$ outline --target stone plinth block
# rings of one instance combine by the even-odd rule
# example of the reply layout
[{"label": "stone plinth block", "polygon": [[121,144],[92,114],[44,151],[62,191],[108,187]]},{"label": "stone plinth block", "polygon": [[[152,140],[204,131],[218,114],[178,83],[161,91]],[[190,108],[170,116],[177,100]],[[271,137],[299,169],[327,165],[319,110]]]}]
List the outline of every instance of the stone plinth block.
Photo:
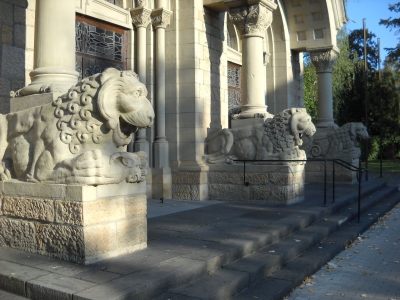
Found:
[{"label": "stone plinth block", "polygon": [[41,184],[12,181],[0,182],[0,190],[2,194],[0,201],[0,246],[4,246],[57,258],[82,264],[88,264],[101,260],[132,252],[147,247],[147,213],[146,182],[136,183],[127,183],[93,186],[86,186],[55,184]]},{"label": "stone plinth block", "polygon": [[[324,182],[325,178],[325,162],[308,162],[305,167],[305,180],[308,182]],[[340,183],[345,183],[352,184],[357,182],[357,171],[352,171],[343,166],[339,165],[340,164],[335,164],[335,182]],[[327,181],[332,183],[333,175],[333,165],[332,161],[328,161],[326,165],[327,175]],[[355,167],[359,167],[359,159],[350,159],[345,161]],[[362,175],[365,176],[365,174]]]},{"label": "stone plinth block", "polygon": [[172,199],[190,200],[197,201],[208,200],[208,180],[206,172],[172,172]]},{"label": "stone plinth block", "polygon": [[[217,200],[234,201],[275,204],[291,204],[304,200],[304,165],[295,165],[291,166],[279,165],[254,165],[246,162],[246,167],[244,171],[243,164],[227,165],[211,165],[210,170],[208,175],[210,199]],[[245,182],[250,183],[245,186]]]}]

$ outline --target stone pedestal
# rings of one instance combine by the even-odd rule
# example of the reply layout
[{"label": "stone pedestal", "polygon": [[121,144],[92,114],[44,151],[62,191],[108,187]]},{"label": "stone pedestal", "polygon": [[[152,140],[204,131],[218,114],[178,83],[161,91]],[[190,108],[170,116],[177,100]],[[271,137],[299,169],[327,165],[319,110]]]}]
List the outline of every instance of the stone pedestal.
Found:
[{"label": "stone pedestal", "polygon": [[[325,174],[325,162],[307,162],[305,169],[305,182],[324,182]],[[352,171],[337,164],[335,166],[335,183],[347,183],[352,184],[357,182],[357,172]],[[332,183],[333,175],[333,164],[331,160],[329,163],[328,161],[326,166],[327,174],[327,181]],[[359,159],[353,158],[355,159],[342,159],[356,167],[359,167]]]},{"label": "stone pedestal", "polygon": [[[243,164],[227,165],[211,165],[208,177],[210,199],[214,200],[235,201],[272,204],[291,204],[299,202],[304,199],[304,165],[289,166],[279,165],[253,165],[246,162],[245,176],[244,178]],[[244,183],[245,181],[249,183],[248,187]]]},{"label": "stone pedestal", "polygon": [[181,171],[177,172],[172,172],[172,199],[191,200],[196,201],[209,200],[208,178],[207,175],[208,173],[204,171]]},{"label": "stone pedestal", "polygon": [[16,249],[40,254],[82,264],[88,264],[145,248],[147,244],[147,221],[146,182],[135,184],[125,183],[95,186],[82,186],[26,183],[15,181],[0,182],[0,187],[2,194],[0,201],[0,245]]}]

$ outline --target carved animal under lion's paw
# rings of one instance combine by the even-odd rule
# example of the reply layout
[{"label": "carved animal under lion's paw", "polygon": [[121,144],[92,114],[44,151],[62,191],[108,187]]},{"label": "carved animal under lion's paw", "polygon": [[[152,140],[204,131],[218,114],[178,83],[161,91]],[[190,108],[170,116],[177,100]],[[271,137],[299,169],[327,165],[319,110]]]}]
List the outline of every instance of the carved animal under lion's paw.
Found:
[{"label": "carved animal under lion's paw", "polygon": [[230,129],[223,129],[211,134],[206,140],[207,144],[206,150],[207,154],[202,157],[207,164],[216,164],[231,163],[233,158],[241,160],[305,160],[305,153],[298,148],[302,143],[302,135],[312,136],[316,130],[314,125],[311,121],[311,117],[307,113],[305,108],[292,108],[286,109],[276,115],[271,119],[267,119],[264,123],[240,128]]},{"label": "carved animal under lion's paw", "polygon": [[0,157],[2,161],[0,168],[0,182],[12,178],[34,182],[47,182],[89,184],[96,184],[118,183],[124,180],[131,182],[140,182],[143,178],[144,168],[146,157],[142,154],[125,153],[127,144],[131,141],[133,132],[140,128],[145,128],[152,125],[154,118],[154,111],[148,99],[146,87],[140,83],[136,74],[131,71],[121,71],[111,68],[103,72],[84,79],[69,90],[66,94],[61,96],[51,103],[6,115],[0,115]]}]

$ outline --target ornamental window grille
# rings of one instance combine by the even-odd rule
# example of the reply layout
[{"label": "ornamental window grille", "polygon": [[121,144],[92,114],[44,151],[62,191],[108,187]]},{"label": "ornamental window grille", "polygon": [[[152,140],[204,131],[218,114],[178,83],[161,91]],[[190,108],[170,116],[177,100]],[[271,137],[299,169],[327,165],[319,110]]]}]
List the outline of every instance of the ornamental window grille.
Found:
[{"label": "ornamental window grille", "polygon": [[226,35],[227,39],[227,46],[231,48],[232,48],[232,43],[230,35],[230,33],[228,30]]},{"label": "ornamental window grille", "polygon": [[126,70],[127,37],[128,39],[127,30],[120,27],[86,17],[77,15],[76,20],[75,36],[76,42],[76,71],[78,71],[80,75],[80,79],[93,75],[100,72],[109,67],[113,67],[122,70]]},{"label": "ornamental window grille", "polygon": [[228,66],[228,86],[239,88],[241,87],[241,69],[240,67],[232,66]]},{"label": "ornamental window grille", "polygon": [[228,109],[231,110],[231,109],[240,107],[242,104],[242,100],[241,79],[241,66],[228,62]]}]

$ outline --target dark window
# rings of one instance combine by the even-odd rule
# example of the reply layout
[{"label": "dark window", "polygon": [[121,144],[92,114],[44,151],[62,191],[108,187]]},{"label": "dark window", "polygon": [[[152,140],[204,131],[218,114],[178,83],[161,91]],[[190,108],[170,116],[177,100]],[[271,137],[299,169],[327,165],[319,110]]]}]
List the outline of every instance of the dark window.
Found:
[{"label": "dark window", "polygon": [[76,15],[76,69],[80,74],[80,79],[87,77],[100,72],[109,67],[113,67],[122,70],[126,70],[126,60],[128,31],[120,27],[103,22],[79,15]]},{"label": "dark window", "polygon": [[228,106],[229,110],[231,110],[239,107],[242,105],[242,101],[241,80],[241,66],[230,62],[228,62]]}]

